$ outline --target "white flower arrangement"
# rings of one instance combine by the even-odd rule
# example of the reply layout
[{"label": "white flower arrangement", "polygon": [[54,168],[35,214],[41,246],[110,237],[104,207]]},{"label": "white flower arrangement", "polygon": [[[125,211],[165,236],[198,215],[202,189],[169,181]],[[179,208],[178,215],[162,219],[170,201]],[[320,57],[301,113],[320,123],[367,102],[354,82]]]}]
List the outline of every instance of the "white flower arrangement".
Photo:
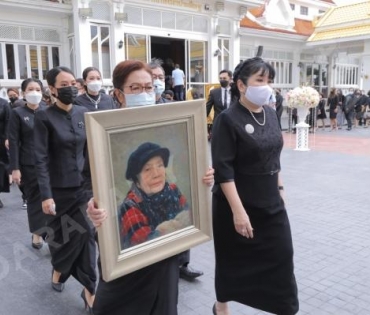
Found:
[{"label": "white flower arrangement", "polygon": [[297,87],[292,90],[289,91],[286,95],[286,99],[287,103],[290,108],[299,108],[303,107],[309,109],[307,108],[316,107],[318,104],[320,99],[319,98],[319,93],[313,88],[309,86],[304,86],[302,87]]}]

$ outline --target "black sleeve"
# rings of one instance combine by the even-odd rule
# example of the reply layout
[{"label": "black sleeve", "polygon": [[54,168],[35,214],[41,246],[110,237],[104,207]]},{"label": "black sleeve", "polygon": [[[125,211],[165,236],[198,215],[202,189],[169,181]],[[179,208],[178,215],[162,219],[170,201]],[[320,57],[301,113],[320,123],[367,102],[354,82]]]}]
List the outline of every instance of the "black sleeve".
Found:
[{"label": "black sleeve", "polygon": [[9,125],[8,132],[9,148],[10,162],[10,171],[17,170],[21,169],[20,168],[19,163],[20,144],[21,124],[19,115],[17,114],[15,110],[11,110],[10,113]]},{"label": "black sleeve", "polygon": [[9,135],[9,125],[10,115],[11,109],[9,104],[6,104],[4,107],[5,120],[4,122],[5,134],[6,138],[4,139],[8,139]]},{"label": "black sleeve", "polygon": [[236,144],[237,140],[235,129],[233,128],[233,124],[229,116],[228,117],[223,111],[216,120],[212,130],[212,134],[211,151],[212,155],[213,167],[215,170],[215,183],[222,183],[232,181],[234,181],[234,161],[236,156],[237,146]]},{"label": "black sleeve", "polygon": [[37,174],[39,186],[41,194],[42,201],[47,199],[52,198],[52,194],[50,182],[49,165],[49,135],[50,131],[48,127],[47,115],[46,115],[45,111],[39,111],[35,113],[34,130],[34,136],[35,158],[35,163]]},{"label": "black sleeve", "polygon": [[212,89],[209,94],[208,99],[206,103],[206,114],[208,118],[209,113],[210,113],[212,108],[214,104],[214,97],[212,91]]},{"label": "black sleeve", "polygon": [[85,149],[85,160],[83,169],[82,173],[83,179],[83,190],[85,191],[86,201],[88,202],[89,199],[93,197],[92,184],[91,172],[90,167],[88,150],[86,144]]}]

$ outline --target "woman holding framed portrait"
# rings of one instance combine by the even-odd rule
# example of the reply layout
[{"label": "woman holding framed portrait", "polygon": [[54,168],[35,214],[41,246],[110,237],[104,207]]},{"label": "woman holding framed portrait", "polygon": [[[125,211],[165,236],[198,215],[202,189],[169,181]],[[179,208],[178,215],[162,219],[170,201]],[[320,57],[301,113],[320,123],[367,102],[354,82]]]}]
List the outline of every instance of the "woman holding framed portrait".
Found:
[{"label": "woman holding framed portrait", "polygon": [[[133,246],[191,224],[191,219],[185,199],[177,187],[165,181],[165,169],[167,165],[169,156],[169,150],[151,142],[145,142],[140,145],[131,153],[126,170],[126,178],[132,181],[132,186],[121,206],[121,213],[119,219],[123,231],[121,244],[123,249]],[[178,255],[175,255],[106,283],[101,275],[97,289],[93,309],[95,315],[107,314],[111,315],[130,314],[177,315],[178,284],[179,278],[179,262]],[[152,71],[148,65],[140,61],[128,60],[118,64],[113,72],[114,97],[117,103],[121,104],[121,108],[137,106],[155,105],[155,98]],[[107,211],[103,209],[98,209],[91,198],[87,212],[89,217],[97,228],[107,219]],[[213,169],[210,169],[202,180],[208,186],[213,184]],[[101,265],[99,260],[98,266],[101,272]]]}]

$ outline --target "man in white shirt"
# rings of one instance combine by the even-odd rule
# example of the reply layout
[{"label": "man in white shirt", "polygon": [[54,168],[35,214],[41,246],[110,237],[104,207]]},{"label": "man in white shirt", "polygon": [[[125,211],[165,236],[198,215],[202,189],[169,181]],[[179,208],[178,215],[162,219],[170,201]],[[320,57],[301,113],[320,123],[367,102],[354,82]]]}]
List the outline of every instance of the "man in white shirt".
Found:
[{"label": "man in white shirt", "polygon": [[180,101],[184,101],[184,83],[185,75],[183,71],[180,68],[179,64],[175,64],[175,70],[172,71],[172,87],[173,85],[176,100]]}]

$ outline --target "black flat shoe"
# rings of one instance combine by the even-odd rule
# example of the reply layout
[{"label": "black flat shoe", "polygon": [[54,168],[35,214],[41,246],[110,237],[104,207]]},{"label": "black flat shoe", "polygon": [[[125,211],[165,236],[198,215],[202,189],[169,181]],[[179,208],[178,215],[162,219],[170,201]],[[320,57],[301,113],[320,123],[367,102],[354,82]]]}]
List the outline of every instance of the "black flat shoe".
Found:
[{"label": "black flat shoe", "polygon": [[213,313],[213,315],[217,315],[216,306],[216,302],[215,302],[212,309]]},{"label": "black flat shoe", "polygon": [[55,283],[53,281],[53,277],[54,269],[52,269],[52,277],[51,284],[53,289],[58,292],[62,292],[63,291],[65,286],[64,283],[59,283],[61,282]]},{"label": "black flat shoe", "polygon": [[33,240],[33,235],[31,236],[32,240],[32,247],[36,249],[41,249],[43,247],[43,243],[42,241],[40,242],[34,243]]},{"label": "black flat shoe", "polygon": [[89,306],[87,301],[86,298],[85,293],[85,289],[83,289],[81,293],[81,298],[83,299],[85,306],[85,310],[87,310],[90,315],[93,315],[93,311],[92,307]]},{"label": "black flat shoe", "polygon": [[191,281],[198,277],[203,275],[203,272],[201,271],[194,270],[194,269],[188,266],[182,266],[179,268],[180,275],[179,273],[180,278],[185,279],[183,280]]}]

